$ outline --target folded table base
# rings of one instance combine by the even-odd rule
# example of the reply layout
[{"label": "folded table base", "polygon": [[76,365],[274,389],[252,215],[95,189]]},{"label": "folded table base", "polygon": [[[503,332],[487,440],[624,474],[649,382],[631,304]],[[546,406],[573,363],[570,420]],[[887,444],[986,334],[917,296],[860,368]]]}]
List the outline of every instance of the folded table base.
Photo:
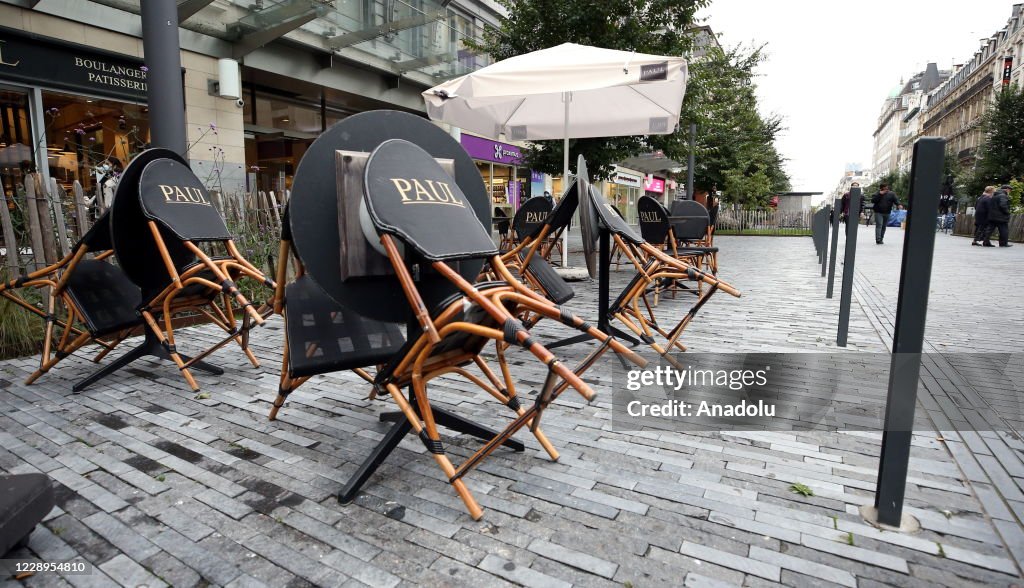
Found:
[{"label": "folded table base", "polygon": [[[125,367],[136,360],[148,356],[154,357],[164,360],[173,362],[173,359],[165,346],[149,328],[145,330],[145,340],[141,344],[72,386],[74,392],[79,392],[98,381]],[[200,360],[195,362],[189,357],[179,352],[178,356],[189,366],[214,375],[220,375],[224,373],[223,369]]]}]

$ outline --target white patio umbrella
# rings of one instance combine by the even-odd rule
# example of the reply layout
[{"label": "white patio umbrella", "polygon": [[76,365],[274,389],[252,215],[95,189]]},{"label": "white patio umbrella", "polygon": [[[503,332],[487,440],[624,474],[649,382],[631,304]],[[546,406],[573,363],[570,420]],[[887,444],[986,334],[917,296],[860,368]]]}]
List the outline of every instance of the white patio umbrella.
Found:
[{"label": "white patio umbrella", "polygon": [[423,92],[429,117],[496,140],[501,133],[511,140],[541,140],[564,139],[564,179],[569,180],[569,138],[670,134],[676,130],[687,78],[687,61],[681,57],[659,56],[566,43],[558,46],[506,59]]}]

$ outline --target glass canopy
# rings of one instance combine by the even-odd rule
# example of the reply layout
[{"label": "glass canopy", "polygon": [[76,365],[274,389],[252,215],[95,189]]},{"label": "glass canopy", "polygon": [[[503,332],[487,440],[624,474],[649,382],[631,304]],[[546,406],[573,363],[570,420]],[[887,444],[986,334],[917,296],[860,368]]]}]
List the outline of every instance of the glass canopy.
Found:
[{"label": "glass canopy", "polygon": [[[233,42],[234,57],[239,58],[281,37],[327,52],[341,55],[397,75],[410,75],[429,85],[473,71],[491,63],[488,57],[470,50],[463,41],[480,37],[481,25],[450,6],[452,0],[178,0],[181,27]],[[140,0],[94,0],[99,3],[136,13],[140,12]]]}]

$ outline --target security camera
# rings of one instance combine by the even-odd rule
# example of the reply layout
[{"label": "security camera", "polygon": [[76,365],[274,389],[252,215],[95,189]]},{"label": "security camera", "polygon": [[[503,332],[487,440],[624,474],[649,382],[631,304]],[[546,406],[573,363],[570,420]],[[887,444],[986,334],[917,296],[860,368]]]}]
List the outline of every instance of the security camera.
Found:
[{"label": "security camera", "polygon": [[243,108],[245,104],[245,103],[244,99],[240,98],[239,98],[235,100],[235,106],[239,108]]}]

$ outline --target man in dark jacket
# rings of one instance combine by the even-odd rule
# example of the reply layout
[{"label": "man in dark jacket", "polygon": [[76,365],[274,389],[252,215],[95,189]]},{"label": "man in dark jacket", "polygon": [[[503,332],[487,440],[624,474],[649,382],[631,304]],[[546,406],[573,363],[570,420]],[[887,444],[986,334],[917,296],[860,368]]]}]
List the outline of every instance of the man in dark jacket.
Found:
[{"label": "man in dark jacket", "polygon": [[1010,219],[1009,198],[1010,185],[1003,185],[1000,190],[996,191],[992,199],[988,215],[988,226],[984,235],[984,245],[991,247],[990,236],[994,230],[998,230],[999,234],[999,247],[1008,247],[1012,246],[1008,242],[1008,223]]},{"label": "man in dark jacket", "polygon": [[992,196],[995,190],[995,186],[988,186],[976,202],[974,218],[975,224],[975,231],[974,238],[972,242],[972,246],[981,246],[983,241],[988,246],[992,246],[988,239],[987,230],[988,232],[989,212],[991,205]]},{"label": "man in dark jacket", "polygon": [[888,184],[881,184],[878,192],[872,196],[872,201],[874,220],[876,224],[875,231],[876,244],[882,244],[890,214],[892,210],[899,202],[897,197],[889,188]]}]

